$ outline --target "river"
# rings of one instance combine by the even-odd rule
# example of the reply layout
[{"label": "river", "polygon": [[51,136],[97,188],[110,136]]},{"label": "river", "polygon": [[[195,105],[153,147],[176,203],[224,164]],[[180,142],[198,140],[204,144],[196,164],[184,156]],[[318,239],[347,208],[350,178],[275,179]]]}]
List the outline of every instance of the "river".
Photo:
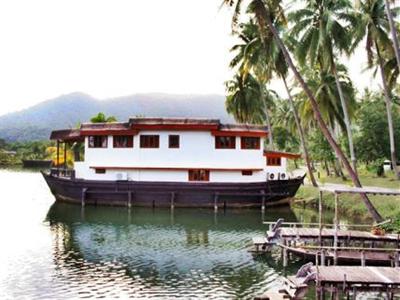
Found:
[{"label": "river", "polygon": [[[287,221],[317,221],[317,215],[311,210],[292,210],[288,207],[267,209],[264,215],[258,209],[240,210],[221,210],[216,213],[209,209],[169,209],[96,207],[88,206],[83,209],[77,205],[55,203],[54,199],[40,173],[35,171],[0,169],[1,194],[0,227],[1,244],[0,251],[0,299],[66,299],[91,297],[106,298],[191,298],[241,298],[248,299],[280,284],[283,276],[293,274],[303,262],[293,261],[287,269],[282,268],[280,253],[276,251],[269,255],[253,256],[248,250],[253,236],[262,235],[266,228],[262,221],[274,221],[278,218],[283,218]],[[332,215],[326,214],[326,221],[330,221]]]}]

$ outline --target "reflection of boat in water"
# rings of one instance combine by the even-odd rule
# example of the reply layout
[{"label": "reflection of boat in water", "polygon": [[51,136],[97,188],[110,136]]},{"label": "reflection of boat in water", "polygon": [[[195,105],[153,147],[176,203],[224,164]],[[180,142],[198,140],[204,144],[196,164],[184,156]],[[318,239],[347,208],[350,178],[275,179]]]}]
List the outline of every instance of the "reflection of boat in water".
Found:
[{"label": "reflection of boat in water", "polygon": [[[55,203],[48,213],[47,218],[54,234],[54,259],[63,276],[73,276],[77,273],[89,282],[97,282],[115,276],[117,283],[121,283],[137,297],[140,288],[149,295],[150,290],[169,293],[169,297],[175,294],[199,295],[205,297],[218,293],[222,296],[243,297],[241,293],[260,292],[259,283],[264,281],[271,282],[264,276],[269,267],[262,261],[255,261],[247,249],[248,238],[254,232],[260,232],[261,212],[252,210],[244,211],[229,210],[215,214],[209,210],[181,209],[177,210],[138,208],[130,211],[124,208],[88,207],[83,209],[78,206],[60,203]],[[276,214],[284,214],[289,220],[295,217],[286,209],[276,210]],[[271,276],[277,276],[274,271],[270,270]],[[271,215],[277,216],[271,211]],[[134,287],[139,289],[132,291]]]},{"label": "reflection of boat in water", "polygon": [[[265,127],[252,125],[233,125],[221,124],[219,120],[199,119],[132,118],[126,123],[108,123],[82,124],[80,129],[52,131],[51,139],[57,140],[58,155],[60,142],[64,142],[64,162],[68,143],[84,143],[84,161],[75,161],[73,170],[57,168],[42,174],[57,200],[72,203],[123,206],[184,207],[255,207],[287,204],[303,182],[304,176],[291,177],[286,170],[287,159],[297,159],[301,155],[262,149],[268,132]],[[56,166],[60,166],[58,157]]]}]

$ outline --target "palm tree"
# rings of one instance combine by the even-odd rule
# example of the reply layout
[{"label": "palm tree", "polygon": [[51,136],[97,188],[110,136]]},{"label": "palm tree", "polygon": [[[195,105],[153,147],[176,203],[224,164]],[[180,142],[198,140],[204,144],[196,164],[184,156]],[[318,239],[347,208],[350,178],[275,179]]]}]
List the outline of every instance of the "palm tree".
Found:
[{"label": "palm tree", "polygon": [[387,18],[388,18],[390,30],[391,31],[393,46],[397,63],[397,67],[400,71],[400,54],[399,43],[397,37],[397,30],[394,22],[393,15],[392,11],[390,7],[390,2],[387,0],[385,0],[385,10]]},{"label": "palm tree", "polygon": [[313,67],[318,60],[320,67],[329,69],[334,75],[336,85],[343,112],[350,153],[354,171],[357,170],[356,158],[354,149],[350,118],[348,111],[348,103],[349,99],[345,97],[339,78],[336,61],[335,53],[340,54],[344,52],[348,55],[351,48],[351,43],[352,37],[351,32],[347,27],[355,24],[355,18],[351,11],[351,5],[349,1],[345,0],[338,1],[332,0],[308,0],[305,7],[297,10],[289,14],[288,18],[294,25],[290,32],[294,38],[298,38],[298,45],[296,53],[300,63],[304,66],[306,59]]},{"label": "palm tree", "polygon": [[[323,117],[332,133],[338,133],[337,127],[339,125],[342,130],[345,131],[346,127],[341,107],[340,96],[337,87],[335,76],[326,70],[322,70],[317,67],[312,70],[308,68],[303,68],[307,83],[313,92],[318,103]],[[356,109],[355,95],[355,91],[351,81],[347,74],[346,68],[341,65],[337,65],[339,82],[342,88],[342,92],[346,99],[349,99],[348,106],[350,115],[353,115]],[[301,109],[302,120],[312,120],[313,111],[311,106],[304,93],[300,93],[298,98],[303,99]],[[336,160],[335,171],[336,175],[345,178],[338,158],[336,155]],[[315,124],[309,124],[315,126]]]},{"label": "palm tree", "polygon": [[[287,92],[291,108],[297,128],[306,164],[312,185],[316,187],[318,186],[313,173],[313,169],[311,165],[311,161],[309,156],[304,133],[290,90],[287,83],[287,78],[288,68],[284,58],[282,52],[275,42],[274,38],[270,35],[262,40],[258,30],[258,28],[253,19],[250,19],[248,23],[240,24],[239,26],[239,30],[235,32],[241,41],[241,43],[234,46],[231,50],[237,52],[230,65],[233,68],[238,67],[241,72],[244,73],[253,72],[258,75],[257,77],[262,78],[264,82],[270,80],[275,72],[283,82]],[[265,57],[271,58],[267,63]]]},{"label": "palm tree", "polygon": [[389,22],[385,10],[385,4],[383,0],[366,0],[360,3],[358,14],[359,14],[359,22],[355,32],[355,37],[353,47],[356,47],[363,38],[366,37],[366,49],[369,67],[374,64],[374,56],[379,67],[383,88],[388,121],[390,146],[391,160],[397,178],[400,179],[400,174],[397,165],[392,115],[392,111],[391,107],[392,103],[391,98],[391,93],[385,71],[385,56],[393,57],[396,51],[393,49],[392,44],[388,35],[389,27]]},{"label": "palm tree", "polygon": [[270,71],[265,66],[263,58],[266,57],[262,54],[266,50],[262,47],[258,32],[258,28],[252,19],[247,23],[241,24],[238,31],[235,32],[238,36],[241,42],[231,48],[231,52],[236,52],[236,56],[231,60],[230,67],[233,69],[238,69],[239,76],[245,78],[250,74],[252,74],[254,79],[258,81],[260,96],[259,97],[266,100],[261,103],[264,109],[265,121],[267,125],[269,133],[268,136],[270,149],[274,149],[273,136],[269,110],[271,101],[267,101],[271,98],[271,94],[267,92],[265,87],[267,82],[271,77]]},{"label": "palm tree", "polygon": [[105,123],[116,122],[117,120],[115,116],[111,116],[107,117],[106,116],[104,113],[100,112],[95,116],[93,117],[89,120],[93,123]]},{"label": "palm tree", "polygon": [[[235,120],[241,123],[254,124],[263,124],[265,121],[265,113],[264,109],[265,103],[269,108],[273,102],[273,97],[276,97],[274,92],[266,89],[265,86],[260,84],[252,74],[236,74],[233,79],[226,82],[226,88],[228,95],[227,95],[225,104],[228,112],[234,116]],[[264,95],[264,99],[261,95],[262,92]]]},{"label": "palm tree", "polygon": [[[349,174],[355,186],[361,187],[361,184],[357,175],[352,168],[346,157],[332,135],[323,119],[316,100],[312,92],[299,72],[294,64],[290,55],[279,34],[272,21],[275,16],[283,16],[283,10],[278,0],[271,0],[267,2],[267,0],[252,0],[249,5],[249,12],[253,14],[256,18],[262,38],[266,37],[266,33],[270,33],[274,38],[285,59],[287,64],[312,104],[314,115],[323,134],[336,154],[342,159],[343,163]],[[241,11],[242,0],[224,0],[225,5],[234,6],[233,25],[237,25],[238,16]],[[381,221],[382,218],[365,194],[361,194],[365,205],[375,221]]]}]

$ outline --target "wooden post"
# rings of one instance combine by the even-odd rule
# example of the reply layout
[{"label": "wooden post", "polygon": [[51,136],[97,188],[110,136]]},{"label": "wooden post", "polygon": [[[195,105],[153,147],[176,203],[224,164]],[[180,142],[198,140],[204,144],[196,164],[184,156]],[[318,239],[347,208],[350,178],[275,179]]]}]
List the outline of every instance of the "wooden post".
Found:
[{"label": "wooden post", "polygon": [[323,248],[321,251],[321,265],[324,266],[325,264],[325,251]]},{"label": "wooden post", "polygon": [[171,206],[171,209],[174,209],[175,193],[176,192],[172,192],[171,195],[170,203],[171,202],[170,204]]},{"label": "wooden post", "polygon": [[322,201],[323,193],[320,189],[319,194],[319,241],[319,245],[322,246]]},{"label": "wooden post", "polygon": [[129,209],[131,208],[132,196],[132,192],[130,191],[128,191],[128,201],[127,205]]},{"label": "wooden post", "polygon": [[81,201],[81,206],[83,207],[85,206],[86,196],[87,188],[83,188],[82,190]]},{"label": "wooden post", "polygon": [[361,253],[361,266],[364,267],[366,266],[366,259],[364,250],[362,250]]},{"label": "wooden post", "polygon": [[264,202],[266,202],[265,195],[265,190],[261,190],[262,198],[262,203],[261,208],[262,212],[265,212],[265,207],[266,203]]},{"label": "wooden post", "polygon": [[284,247],[283,250],[283,267],[287,267],[288,263],[288,251],[286,247]]},{"label": "wooden post", "polygon": [[63,158],[64,160],[63,165],[65,171],[67,167],[67,161],[66,163],[67,157],[67,144],[64,140],[64,151],[63,155],[64,153]]},{"label": "wooden post", "polygon": [[395,262],[394,260],[394,265],[396,268],[399,267],[400,252],[399,251],[395,251],[394,258]]},{"label": "wooden post", "polygon": [[352,299],[355,300],[356,300],[357,291],[355,285],[353,288],[353,292]]},{"label": "wooden post", "polygon": [[319,272],[318,261],[318,253],[317,251],[316,260],[316,278],[315,282],[316,288],[315,286],[316,294],[316,299],[321,299],[321,285]]},{"label": "wooden post", "polygon": [[56,158],[57,166],[57,171],[59,168],[59,145],[60,143],[58,139],[57,142],[57,154]]},{"label": "wooden post", "polygon": [[215,193],[214,198],[214,211],[217,212],[218,210],[218,195],[219,197],[218,193]]},{"label": "wooden post", "polygon": [[335,215],[334,228],[335,226],[334,235],[334,265],[337,265],[337,256],[338,238],[338,208],[339,194],[335,192]]}]

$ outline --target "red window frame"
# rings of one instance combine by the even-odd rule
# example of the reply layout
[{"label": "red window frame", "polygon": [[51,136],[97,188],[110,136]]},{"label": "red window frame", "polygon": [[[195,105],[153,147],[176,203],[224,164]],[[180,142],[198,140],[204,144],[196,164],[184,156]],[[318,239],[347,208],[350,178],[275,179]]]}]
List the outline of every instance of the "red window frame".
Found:
[{"label": "red window frame", "polygon": [[140,148],[159,148],[159,135],[141,135],[140,138]]},{"label": "red window frame", "polygon": [[281,166],[281,157],[268,157],[267,155],[267,165],[270,166]]},{"label": "red window frame", "polygon": [[116,148],[133,148],[133,136],[125,135],[115,135],[117,136],[113,136],[113,147]]},{"label": "red window frame", "polygon": [[105,174],[106,173],[106,169],[102,168],[96,168],[95,171],[96,174]]},{"label": "red window frame", "polygon": [[169,148],[180,148],[180,136],[178,135],[169,135]]},{"label": "red window frame", "polygon": [[236,147],[236,137],[234,136],[216,136],[215,139],[215,148],[218,149],[235,149]]},{"label": "red window frame", "polygon": [[260,138],[258,137],[241,137],[241,149],[260,149]]},{"label": "red window frame", "polygon": [[253,175],[253,171],[251,170],[242,170],[242,176],[252,176]]},{"label": "red window frame", "polygon": [[108,136],[102,135],[96,135],[94,136],[89,136],[88,139],[88,147],[91,148],[107,148],[108,146]]},{"label": "red window frame", "polygon": [[210,172],[209,170],[201,169],[194,169],[188,171],[188,180],[191,181],[209,181],[210,176]]}]

